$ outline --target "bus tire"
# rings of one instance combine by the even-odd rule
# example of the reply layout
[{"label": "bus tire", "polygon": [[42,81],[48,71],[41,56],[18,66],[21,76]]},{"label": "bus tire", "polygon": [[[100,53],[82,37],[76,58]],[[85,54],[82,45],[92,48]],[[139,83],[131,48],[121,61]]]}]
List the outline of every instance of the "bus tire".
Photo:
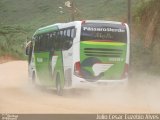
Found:
[{"label": "bus tire", "polygon": [[33,85],[35,85],[36,75],[35,76],[35,71],[33,71],[31,80],[33,81],[31,81]]},{"label": "bus tire", "polygon": [[60,76],[59,72],[56,76],[56,91],[57,95],[62,96],[63,90],[62,86],[61,85]]},{"label": "bus tire", "polygon": [[68,87],[70,87],[72,84],[71,69],[67,69],[65,72],[65,83],[67,84],[64,84]]}]

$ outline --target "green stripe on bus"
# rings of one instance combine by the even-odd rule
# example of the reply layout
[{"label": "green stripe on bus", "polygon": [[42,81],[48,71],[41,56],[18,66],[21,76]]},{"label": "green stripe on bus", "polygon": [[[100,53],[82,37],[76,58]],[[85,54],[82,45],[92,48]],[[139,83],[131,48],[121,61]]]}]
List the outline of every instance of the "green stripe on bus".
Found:
[{"label": "green stripe on bus", "polygon": [[121,46],[126,45],[126,43],[114,42],[101,42],[95,41],[97,42],[91,41],[84,41],[81,43],[85,44],[89,44],[98,45],[108,45]]},{"label": "green stripe on bus", "polygon": [[36,35],[47,33],[58,30],[59,29],[58,26],[49,26],[47,27],[41,28],[36,31],[35,34]]}]

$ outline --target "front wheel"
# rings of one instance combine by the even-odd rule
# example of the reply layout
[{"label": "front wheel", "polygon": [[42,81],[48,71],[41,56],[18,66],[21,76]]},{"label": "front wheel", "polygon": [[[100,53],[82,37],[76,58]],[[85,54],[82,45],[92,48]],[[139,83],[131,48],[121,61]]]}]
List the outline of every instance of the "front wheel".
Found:
[{"label": "front wheel", "polygon": [[57,73],[56,80],[56,91],[57,95],[61,96],[63,92],[63,90],[60,79],[60,75],[58,74]]}]

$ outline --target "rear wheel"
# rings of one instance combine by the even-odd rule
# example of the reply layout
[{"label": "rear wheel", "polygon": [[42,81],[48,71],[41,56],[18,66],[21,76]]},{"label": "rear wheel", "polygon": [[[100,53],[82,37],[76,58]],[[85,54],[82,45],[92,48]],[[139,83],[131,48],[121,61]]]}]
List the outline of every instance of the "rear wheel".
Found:
[{"label": "rear wheel", "polygon": [[56,79],[56,91],[57,95],[61,96],[63,92],[63,89],[61,85],[60,76],[61,75],[57,74]]},{"label": "rear wheel", "polygon": [[69,87],[73,84],[72,83],[71,70],[72,69],[67,69],[65,72],[65,84],[68,88]]},{"label": "rear wheel", "polygon": [[32,79],[32,84],[35,85],[36,75],[35,77],[35,72],[33,70],[31,81]]}]

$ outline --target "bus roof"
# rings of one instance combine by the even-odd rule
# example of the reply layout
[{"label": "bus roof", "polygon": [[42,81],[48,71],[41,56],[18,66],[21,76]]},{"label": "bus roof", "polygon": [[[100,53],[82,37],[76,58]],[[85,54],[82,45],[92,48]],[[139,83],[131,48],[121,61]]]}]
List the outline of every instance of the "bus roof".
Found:
[{"label": "bus roof", "polygon": [[34,36],[37,35],[50,32],[57,30],[58,30],[58,25],[62,25],[64,23],[58,23],[56,24],[55,24],[47,26],[40,28],[37,30],[36,31],[34,34]]},{"label": "bus roof", "polygon": [[[37,30],[36,31],[33,36],[41,34],[50,32],[55,31],[59,29],[59,26],[62,26],[66,24],[67,23],[56,23],[58,24],[54,24],[40,28]],[[77,22],[92,23],[105,23],[118,24],[122,24],[122,22],[113,21],[99,20],[84,20],[80,21],[76,21],[70,22],[67,24]]]},{"label": "bus roof", "polygon": [[100,20],[83,20],[80,22],[85,23],[100,23],[113,24],[127,24],[123,22],[114,21]]}]

